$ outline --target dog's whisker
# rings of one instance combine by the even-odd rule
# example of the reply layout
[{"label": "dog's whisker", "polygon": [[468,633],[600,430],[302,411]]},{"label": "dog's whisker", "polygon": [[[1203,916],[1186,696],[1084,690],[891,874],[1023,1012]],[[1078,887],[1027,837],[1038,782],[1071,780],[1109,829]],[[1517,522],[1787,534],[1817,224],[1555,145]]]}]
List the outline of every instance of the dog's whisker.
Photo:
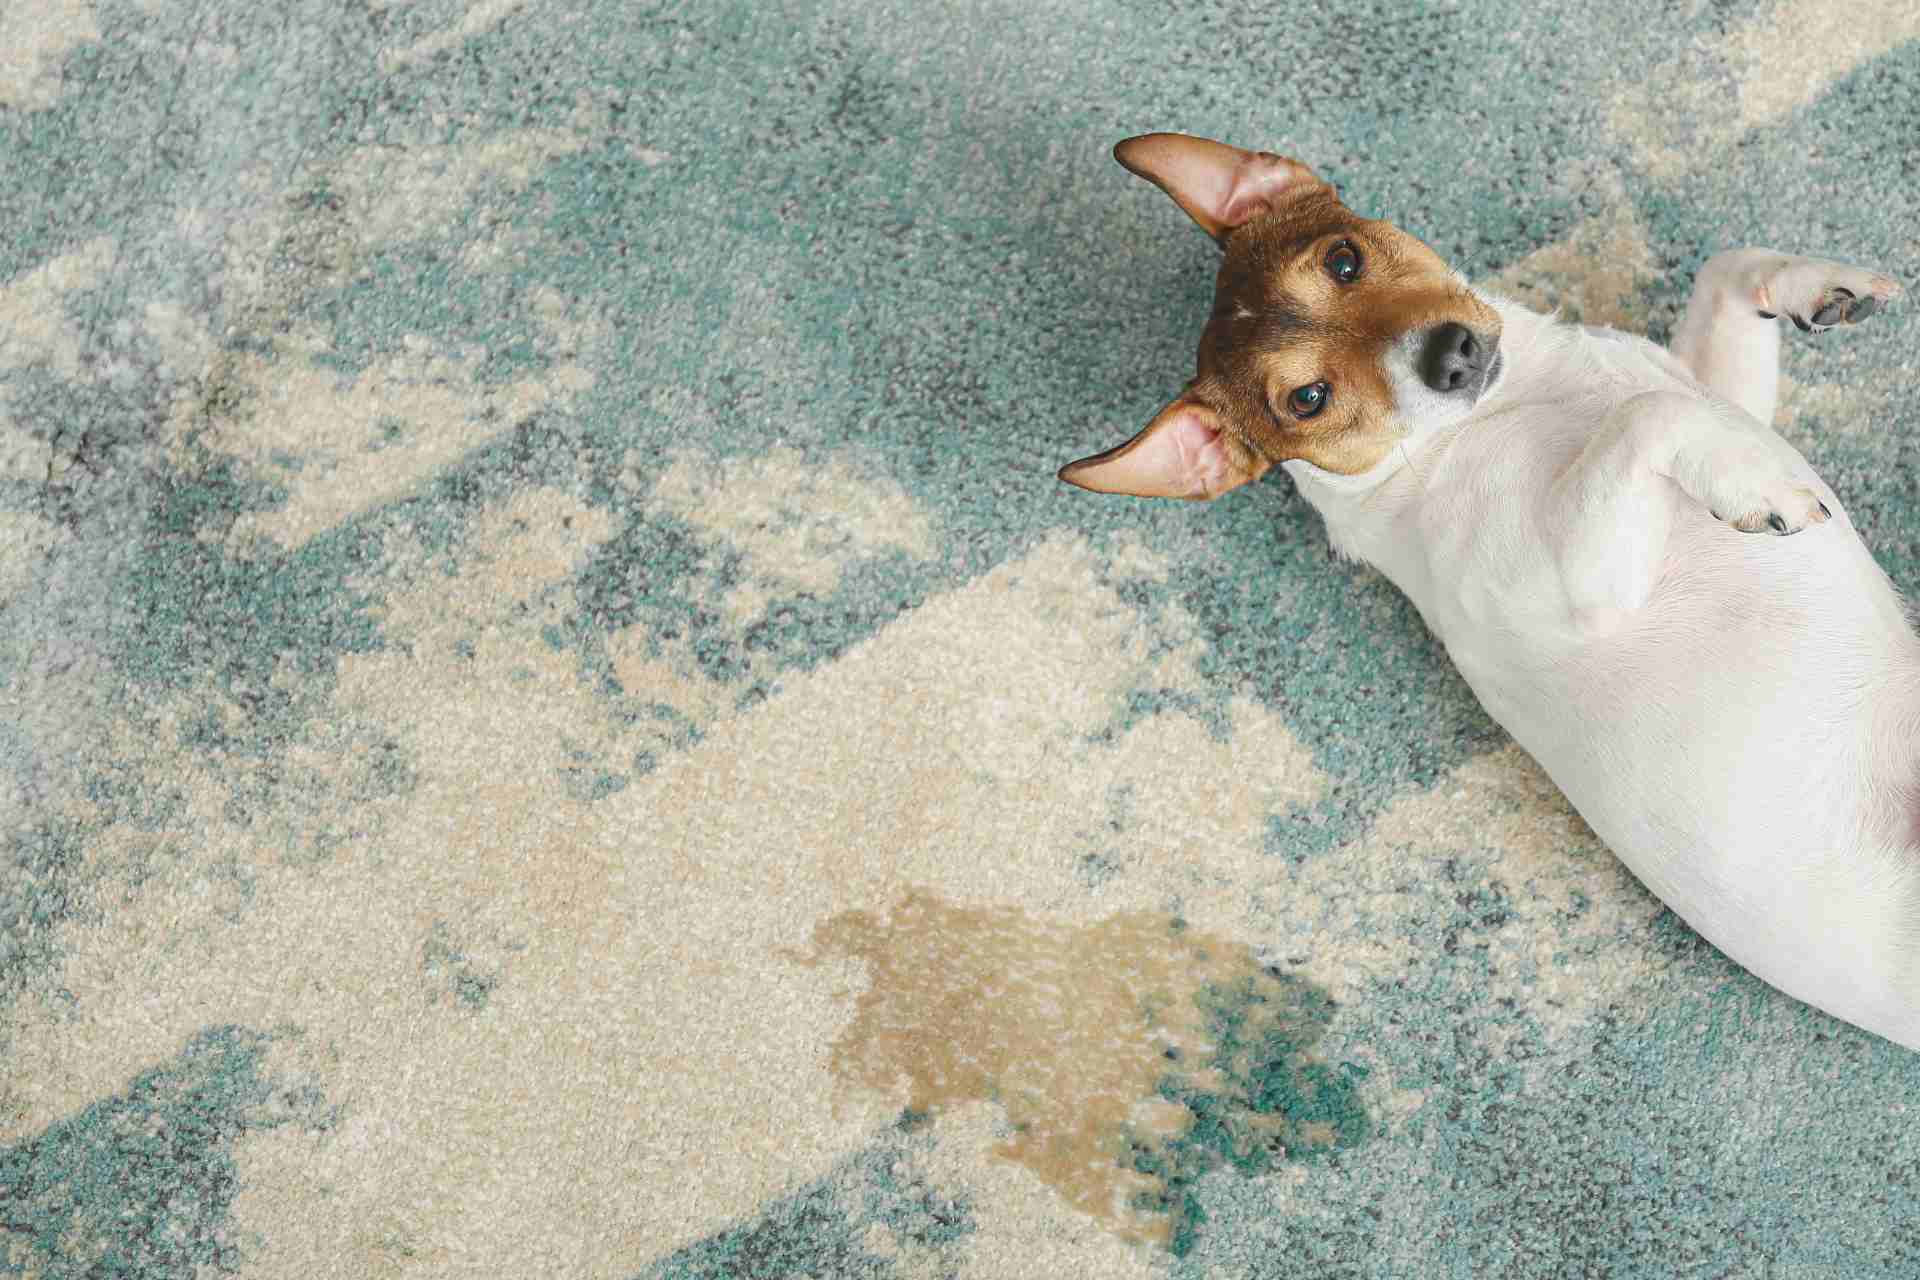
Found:
[{"label": "dog's whisker", "polygon": [[1412,472],[1424,492],[1427,487],[1424,479],[1420,474],[1406,448],[1405,442],[1403,439],[1399,445],[1399,450],[1408,470]]}]

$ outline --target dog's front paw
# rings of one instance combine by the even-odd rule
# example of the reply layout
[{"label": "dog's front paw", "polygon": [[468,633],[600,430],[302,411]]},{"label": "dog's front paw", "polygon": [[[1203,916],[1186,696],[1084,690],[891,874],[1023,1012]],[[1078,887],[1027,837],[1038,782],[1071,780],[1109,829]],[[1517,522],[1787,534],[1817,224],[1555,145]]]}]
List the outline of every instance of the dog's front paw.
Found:
[{"label": "dog's front paw", "polygon": [[1827,260],[1779,255],[1769,261],[1752,284],[1752,299],[1759,314],[1767,319],[1785,314],[1802,332],[1822,332],[1837,325],[1859,323],[1903,292],[1900,284],[1888,276]]},{"label": "dog's front paw", "polygon": [[1788,536],[1830,519],[1832,513],[1816,491],[1797,481],[1789,472],[1763,464],[1758,467],[1733,466],[1707,479],[1696,492],[1714,517],[1742,532]]},{"label": "dog's front paw", "polygon": [[1822,498],[1817,480],[1798,454],[1778,438],[1735,422],[1725,422],[1686,441],[1673,454],[1667,475],[1717,519],[1743,532],[1788,536],[1830,519],[1832,514]]},{"label": "dog's front paw", "polygon": [[1769,533],[1778,536],[1787,536],[1801,531],[1810,525],[1824,522],[1831,518],[1831,513],[1824,502],[1809,490],[1796,489],[1783,501],[1765,503],[1737,516],[1723,515],[1718,509],[1710,512],[1717,519],[1744,533]]}]

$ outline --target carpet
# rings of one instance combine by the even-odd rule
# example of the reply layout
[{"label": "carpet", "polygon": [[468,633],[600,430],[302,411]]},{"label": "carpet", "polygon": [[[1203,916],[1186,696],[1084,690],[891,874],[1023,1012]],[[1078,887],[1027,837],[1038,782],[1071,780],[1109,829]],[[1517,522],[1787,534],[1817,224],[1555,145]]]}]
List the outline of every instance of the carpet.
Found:
[{"label": "carpet", "polygon": [[[1920,285],[1920,7],[1913,0],[1343,3],[771,0],[15,0],[0,16],[0,1274],[37,1277],[1709,1277],[1769,1280],[1920,1275],[1920,1057],[1808,1009],[1744,975],[1643,892],[1476,704],[1408,605],[1375,573],[1331,560],[1318,520],[1279,474],[1211,505],[1101,499],[1057,484],[1055,467],[1124,439],[1182,385],[1210,296],[1215,250],[1163,196],[1109,159],[1120,137],[1174,129],[1292,153],[1474,275],[1574,319],[1667,335],[1706,255],[1747,243],[1858,261]],[[1852,332],[1788,336],[1780,430],[1832,481],[1901,590],[1920,593],[1920,312],[1906,304]]]}]

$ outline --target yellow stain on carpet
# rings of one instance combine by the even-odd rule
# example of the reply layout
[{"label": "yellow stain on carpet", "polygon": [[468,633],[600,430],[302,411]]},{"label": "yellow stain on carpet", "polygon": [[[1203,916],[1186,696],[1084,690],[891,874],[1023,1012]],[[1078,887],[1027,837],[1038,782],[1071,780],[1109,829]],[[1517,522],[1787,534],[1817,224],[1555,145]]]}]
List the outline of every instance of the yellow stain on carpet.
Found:
[{"label": "yellow stain on carpet", "polygon": [[[853,1021],[832,1045],[832,1069],[846,1079],[889,1094],[905,1078],[908,1108],[930,1114],[972,1101],[997,1103],[1012,1133],[991,1150],[1031,1171],[1076,1210],[1101,1219],[1126,1239],[1166,1242],[1172,1224],[1165,1211],[1137,1206],[1169,1191],[1163,1179],[1132,1170],[1129,1144],[1160,1151],[1191,1128],[1193,1113],[1157,1095],[1159,1082],[1179,1071],[1197,1088],[1225,1091],[1225,1076],[1215,1067],[1195,1067],[1215,1051],[1204,994],[1240,986],[1271,988],[1270,999],[1248,1004],[1243,1035],[1256,1042],[1270,1032],[1305,1035],[1306,1022],[1246,944],[1189,930],[1177,917],[1151,912],[1121,913],[1089,926],[1048,923],[1015,908],[959,907],[915,891],[883,916],[859,909],[825,920],[814,932],[815,953],[859,960],[869,975]],[[1272,1145],[1332,1142],[1331,1134],[1289,1131],[1284,1115],[1246,1115],[1252,1135]]]},{"label": "yellow stain on carpet", "polygon": [[102,39],[89,0],[28,0],[0,7],[0,106],[29,112],[52,106],[65,90],[61,62],[73,48]]}]

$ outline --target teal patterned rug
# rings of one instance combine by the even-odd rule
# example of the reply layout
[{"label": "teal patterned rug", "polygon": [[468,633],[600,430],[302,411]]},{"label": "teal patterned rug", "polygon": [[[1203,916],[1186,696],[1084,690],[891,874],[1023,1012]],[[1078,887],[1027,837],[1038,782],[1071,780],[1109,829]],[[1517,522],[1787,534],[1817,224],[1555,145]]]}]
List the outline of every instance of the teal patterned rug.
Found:
[{"label": "teal patterned rug", "polygon": [[[1653,5],[1075,0],[9,0],[0,30],[0,1274],[27,1277],[1223,1277],[1887,1278],[1920,1275],[1920,1057],[1806,1009],[1741,973],[1642,892],[1473,701],[1411,609],[1374,573],[1331,561],[1319,523],[1280,475],[1209,506],[1094,498],[1056,483],[1054,468],[1136,431],[1189,375],[1216,252],[1173,206],[1108,158],[1122,136],[1172,129],[1295,154],[1473,274],[1573,318],[1666,335],[1705,256],[1744,243],[1845,258],[1920,285],[1920,5],[1913,0],[1667,0]],[[1789,338],[1780,429],[1829,477],[1900,588],[1920,594],[1920,311],[1905,305],[1855,332]]]}]

